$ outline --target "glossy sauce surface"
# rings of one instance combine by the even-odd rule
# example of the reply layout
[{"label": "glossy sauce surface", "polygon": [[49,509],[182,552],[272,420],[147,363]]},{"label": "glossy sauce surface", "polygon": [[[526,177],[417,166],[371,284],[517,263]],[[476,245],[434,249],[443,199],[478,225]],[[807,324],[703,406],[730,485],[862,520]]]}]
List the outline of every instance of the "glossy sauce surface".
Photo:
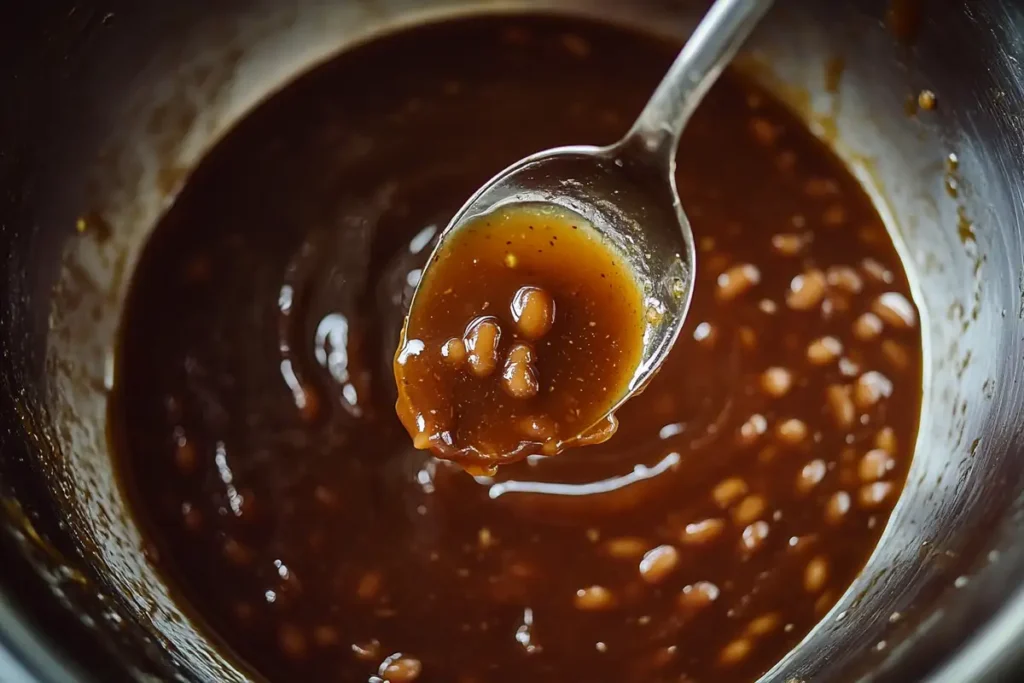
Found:
[{"label": "glossy sauce surface", "polygon": [[418,447],[431,449],[437,456],[486,471],[533,454],[553,455],[568,446],[605,441],[614,434],[616,421],[606,415],[627,392],[641,358],[644,331],[642,293],[624,258],[583,217],[551,204],[513,204],[472,219],[444,241],[420,284],[396,355],[397,413]]},{"label": "glossy sauce surface", "polygon": [[606,443],[503,467],[496,478],[474,477],[417,451],[396,416],[392,363],[408,301],[437,231],[481,183],[517,158],[551,146],[615,141],[638,111],[678,49],[648,37],[575,20],[497,17],[420,28],[363,45],[304,77],[253,112],[203,161],[153,236],[137,271],[125,314],[111,429],[127,490],[158,565],[231,648],[272,680],[494,683],[520,681],[746,681],[769,669],[821,618],[857,574],[880,535],[910,466],[921,390],[918,319],[897,254],[869,200],[849,173],[780,105],[731,74],[715,87],[683,136],[677,181],[699,245],[694,301],[685,329],[664,368],[642,395],[623,406],[618,433]]}]

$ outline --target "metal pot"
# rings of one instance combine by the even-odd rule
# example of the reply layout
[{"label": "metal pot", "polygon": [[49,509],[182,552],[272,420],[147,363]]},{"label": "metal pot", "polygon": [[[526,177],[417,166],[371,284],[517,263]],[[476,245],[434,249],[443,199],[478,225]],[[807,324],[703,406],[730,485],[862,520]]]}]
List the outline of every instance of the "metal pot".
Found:
[{"label": "metal pot", "polygon": [[[8,4],[0,12],[0,247],[5,263],[0,308],[0,487],[3,559],[0,563],[0,678],[6,681],[257,680],[172,594],[146,561],[146,549],[112,474],[105,430],[112,350],[129,276],[148,233],[204,152],[252,106],[308,67],[377,32],[455,14],[543,7],[593,15],[683,37],[703,8],[697,2],[381,0],[210,3],[194,0],[139,6],[126,0]],[[921,2],[781,0],[740,63],[789,102],[854,168],[882,208],[911,271],[923,311],[926,377],[924,414],[909,482],[877,550],[857,581],[826,618],[765,680],[977,681],[1002,679],[1014,666],[1024,629],[1024,538],[1021,533],[1024,456],[1024,183],[1024,7],[1012,0]],[[938,94],[938,109],[908,117],[906,102],[925,87]]]}]

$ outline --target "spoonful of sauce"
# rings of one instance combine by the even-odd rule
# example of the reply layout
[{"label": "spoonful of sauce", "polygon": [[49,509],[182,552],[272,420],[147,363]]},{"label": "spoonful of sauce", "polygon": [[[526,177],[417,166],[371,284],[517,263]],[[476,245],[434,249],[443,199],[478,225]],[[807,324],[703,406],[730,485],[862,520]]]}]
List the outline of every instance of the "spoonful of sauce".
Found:
[{"label": "spoonful of sauce", "polygon": [[569,447],[606,441],[616,430],[615,410],[644,387],[666,358],[681,329],[691,300],[695,257],[692,232],[675,187],[675,154],[683,129],[703,97],[771,4],[771,0],[717,0],[693,33],[627,135],[610,147],[574,146],[551,149],[522,159],[494,177],[471,197],[445,228],[418,281],[393,365],[398,389],[397,413],[417,446],[478,474],[493,473],[498,466],[533,454],[554,455]]}]

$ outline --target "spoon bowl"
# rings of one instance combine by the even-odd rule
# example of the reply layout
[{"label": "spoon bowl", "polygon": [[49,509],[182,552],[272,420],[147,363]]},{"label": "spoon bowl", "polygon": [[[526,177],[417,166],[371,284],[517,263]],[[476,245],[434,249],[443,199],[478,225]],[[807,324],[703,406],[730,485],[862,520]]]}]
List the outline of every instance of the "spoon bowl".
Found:
[{"label": "spoon bowl", "polygon": [[695,253],[691,227],[678,199],[673,170],[663,166],[658,158],[635,152],[633,139],[605,147],[569,146],[547,150],[523,159],[502,171],[470,198],[441,236],[476,218],[511,204],[546,204],[565,209],[582,217],[626,260],[645,298],[645,325],[641,364],[635,371],[626,394],[615,408],[641,389],[665,359],[679,333],[692,297]]},{"label": "spoon bowl", "polygon": [[[580,216],[628,263],[642,293],[645,309],[641,359],[623,395],[612,406],[602,421],[614,423],[613,412],[647,385],[665,360],[681,330],[692,298],[696,258],[692,229],[682,207],[675,183],[676,151],[683,130],[701,100],[769,7],[773,0],[716,0],[687,42],[630,130],[620,141],[608,146],[568,146],[546,150],[522,159],[497,174],[467,201],[440,235],[419,282],[426,280],[426,273],[437,261],[447,238],[484,215],[510,205],[539,204],[557,207]],[[410,305],[414,309],[421,289],[418,285]]]}]

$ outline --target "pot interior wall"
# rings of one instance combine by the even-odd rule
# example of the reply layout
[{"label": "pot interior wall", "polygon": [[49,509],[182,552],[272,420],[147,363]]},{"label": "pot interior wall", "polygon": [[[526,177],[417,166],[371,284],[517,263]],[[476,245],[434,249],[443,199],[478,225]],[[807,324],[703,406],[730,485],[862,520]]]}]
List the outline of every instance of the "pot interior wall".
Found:
[{"label": "pot interior wall", "polygon": [[[115,7],[89,13],[22,18],[58,36],[50,52],[33,55],[24,40],[13,47],[39,59],[37,79],[56,79],[45,95],[19,81],[9,124],[0,130],[0,177],[11,192],[0,213],[8,269],[3,314],[3,496],[12,542],[45,581],[46,591],[138,673],[240,682],[254,676],[216,644],[187,607],[178,605],[145,558],[145,542],[130,519],[112,473],[105,428],[116,329],[133,266],[147,235],[199,159],[246,111],[310,66],[378,32],[451,14],[505,8],[494,2],[384,0],[346,3],[252,3],[243,11],[187,1],[142,11]],[[887,7],[878,2],[781,1],[742,60],[742,66],[780,95],[855,168],[887,217],[913,277],[922,311],[926,370],[925,402],[917,449],[907,488],[869,565],[828,617],[767,679],[845,680],[864,673],[878,680],[909,680],[930,670],[997,612],[1012,634],[1024,631],[1024,597],[1016,593],[1024,568],[1024,547],[1019,535],[1023,395],[1019,388],[1024,310],[1022,267],[1024,136],[1017,112],[1024,110],[1024,86],[1018,66],[1024,15],[998,1],[945,6],[912,22],[886,20]],[[666,2],[602,6],[600,16],[684,37],[700,7]],[[947,680],[970,680],[985,668],[976,642],[946,673]],[[938,109],[907,116],[905,102],[925,87],[938,93]],[[585,13],[590,2],[521,2],[514,7],[551,7]],[[75,59],[73,78],[60,80],[68,54]],[[30,139],[48,142],[29,149],[12,144]]]}]

